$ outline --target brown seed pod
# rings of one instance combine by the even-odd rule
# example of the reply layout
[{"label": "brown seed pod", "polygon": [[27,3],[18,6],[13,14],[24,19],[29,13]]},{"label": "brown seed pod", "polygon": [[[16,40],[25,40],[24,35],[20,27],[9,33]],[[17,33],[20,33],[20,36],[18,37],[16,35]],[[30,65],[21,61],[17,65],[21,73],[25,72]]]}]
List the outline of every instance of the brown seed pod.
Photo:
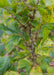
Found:
[{"label": "brown seed pod", "polygon": [[54,62],[53,60],[50,64],[49,62],[49,67],[50,65],[53,69],[54,67]]}]

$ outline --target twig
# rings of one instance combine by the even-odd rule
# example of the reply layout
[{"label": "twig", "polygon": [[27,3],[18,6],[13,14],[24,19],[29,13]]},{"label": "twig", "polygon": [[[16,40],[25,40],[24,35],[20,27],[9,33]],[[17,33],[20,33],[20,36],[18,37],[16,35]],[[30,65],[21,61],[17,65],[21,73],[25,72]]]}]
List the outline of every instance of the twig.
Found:
[{"label": "twig", "polygon": [[[33,66],[35,65],[35,57],[34,59],[35,55],[35,50],[34,43],[31,37],[32,42],[31,45],[32,54],[33,58],[32,56]],[[36,7],[33,11],[33,17],[31,21],[33,21],[35,17],[36,12],[38,7]],[[37,5],[39,4],[39,0],[38,0]]]}]

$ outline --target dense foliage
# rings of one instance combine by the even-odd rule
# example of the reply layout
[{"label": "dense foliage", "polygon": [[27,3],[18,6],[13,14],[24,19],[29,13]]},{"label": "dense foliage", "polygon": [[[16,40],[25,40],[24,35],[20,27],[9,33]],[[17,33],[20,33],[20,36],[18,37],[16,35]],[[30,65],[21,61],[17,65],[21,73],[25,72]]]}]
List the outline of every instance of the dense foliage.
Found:
[{"label": "dense foliage", "polygon": [[54,73],[53,68],[49,66],[49,64],[54,58],[54,4],[53,0],[0,0],[0,75],[43,75],[44,73],[48,73],[50,75],[50,73]]}]

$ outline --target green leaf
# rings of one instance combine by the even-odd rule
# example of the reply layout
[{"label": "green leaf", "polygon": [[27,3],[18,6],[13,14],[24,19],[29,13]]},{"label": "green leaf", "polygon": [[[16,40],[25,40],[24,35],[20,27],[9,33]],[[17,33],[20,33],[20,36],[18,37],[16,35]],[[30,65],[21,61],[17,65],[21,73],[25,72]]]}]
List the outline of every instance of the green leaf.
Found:
[{"label": "green leaf", "polygon": [[50,51],[50,55],[53,59],[54,57],[54,52]]},{"label": "green leaf", "polygon": [[29,53],[29,52],[26,47],[26,46],[23,45],[23,44],[19,44],[21,45],[17,45],[25,51],[25,52]]},{"label": "green leaf", "polygon": [[28,67],[32,64],[28,61],[30,60],[25,59],[21,59],[18,63],[18,67],[20,68],[24,67]]},{"label": "green leaf", "polygon": [[34,8],[37,4],[37,0],[28,0],[28,1]]},{"label": "green leaf", "polygon": [[23,37],[24,37],[26,41],[29,41],[29,35],[27,33],[23,33]]},{"label": "green leaf", "polygon": [[18,72],[10,71],[11,72],[7,72],[3,75],[19,75],[19,73]]},{"label": "green leaf", "polygon": [[49,12],[47,13],[51,16],[52,13],[50,9],[48,8],[44,8]]},{"label": "green leaf", "polygon": [[0,46],[0,50],[3,50],[4,49],[4,45],[1,44]]},{"label": "green leaf", "polygon": [[22,72],[21,71],[20,75],[28,75],[26,73]]},{"label": "green leaf", "polygon": [[16,33],[18,33],[12,29],[8,27],[3,24],[0,24],[0,30],[6,31],[10,31]]},{"label": "green leaf", "polygon": [[44,0],[40,0],[40,4],[43,6],[45,6],[45,1]]},{"label": "green leaf", "polygon": [[48,73],[48,75],[51,75],[51,73],[54,74],[54,69],[52,67],[48,67],[47,71]]},{"label": "green leaf", "polygon": [[22,59],[18,62],[18,66],[20,69],[21,67],[23,71],[24,68],[25,72],[24,73],[22,72],[21,71],[20,75],[25,75],[23,74],[28,75],[29,75],[29,73],[31,69],[32,63],[28,60],[25,58],[26,59]]},{"label": "green leaf", "polygon": [[23,10],[23,6],[18,6],[16,12],[17,14],[21,12]]},{"label": "green leaf", "polygon": [[18,56],[21,58],[27,56],[27,52],[18,52]]},{"label": "green leaf", "polygon": [[43,33],[43,39],[47,39],[49,32],[48,28],[44,28]]},{"label": "green leaf", "polygon": [[0,36],[2,36],[3,32],[4,31],[0,30]]},{"label": "green leaf", "polygon": [[48,66],[49,67],[47,63],[44,61],[43,60],[40,66],[42,70],[43,73],[46,73],[47,71]]},{"label": "green leaf", "polygon": [[35,20],[32,22],[30,23],[34,26],[37,26],[38,25],[38,21],[36,20]]},{"label": "green leaf", "polygon": [[51,39],[54,43],[54,34],[52,37],[51,35]]},{"label": "green leaf", "polygon": [[10,41],[6,44],[8,45],[5,45],[5,47],[8,52],[12,51],[13,47],[13,43],[14,42]]},{"label": "green leaf", "polygon": [[45,23],[47,24],[43,24],[42,29],[46,28],[45,27],[49,29],[47,30],[50,30],[54,29],[54,23]]},{"label": "green leaf", "polygon": [[4,72],[2,73],[4,73],[8,66],[9,60],[9,58],[5,56],[3,57],[0,56],[0,73]]},{"label": "green leaf", "polygon": [[30,72],[30,75],[42,75],[42,72],[40,66],[37,65],[36,68],[34,67],[33,66]]},{"label": "green leaf", "polygon": [[2,44],[0,46],[0,55],[2,55],[6,54],[5,46]]},{"label": "green leaf", "polygon": [[9,52],[12,51],[15,45],[18,45],[19,41],[20,41],[21,37],[17,35],[14,35],[9,37],[5,46],[6,48]]},{"label": "green leaf", "polygon": [[35,52],[41,55],[50,56],[49,54],[51,50],[52,52],[54,47],[53,44],[54,44],[52,40],[48,38],[48,39],[45,40],[43,44],[42,45],[42,40],[40,43],[38,46],[38,47],[35,48]]},{"label": "green leaf", "polygon": [[44,61],[48,64],[51,62],[50,58],[46,58],[48,57],[44,58]]},{"label": "green leaf", "polygon": [[6,0],[0,0],[0,7],[4,8],[2,7],[8,7],[9,5],[8,1]]},{"label": "green leaf", "polygon": [[45,27],[43,31],[43,38],[42,45],[47,38],[48,38],[49,32],[48,28]]},{"label": "green leaf", "polygon": [[5,24],[0,24],[0,30],[6,30],[7,28],[3,25]]},{"label": "green leaf", "polygon": [[49,66],[49,64],[51,61],[51,59],[47,57],[43,56],[42,58],[41,56],[41,61],[40,66],[42,70],[43,73],[46,73]]}]

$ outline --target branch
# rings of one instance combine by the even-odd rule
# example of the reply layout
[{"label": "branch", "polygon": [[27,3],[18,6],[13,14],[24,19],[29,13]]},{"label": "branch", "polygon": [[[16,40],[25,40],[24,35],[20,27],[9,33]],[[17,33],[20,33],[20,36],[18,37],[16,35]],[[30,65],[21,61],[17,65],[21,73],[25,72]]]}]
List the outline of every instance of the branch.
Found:
[{"label": "branch", "polygon": [[[33,10],[33,18],[34,20],[35,16],[38,6]],[[38,0],[37,5],[39,4],[39,0]]]},{"label": "branch", "polygon": [[[32,39],[32,36],[31,38],[31,42],[32,40],[31,45],[32,55],[33,67],[35,64],[35,50],[34,43]],[[30,18],[33,20],[31,20],[32,22],[35,18],[35,16],[38,6],[33,10],[33,18]],[[39,0],[38,0],[37,5],[39,4]]]},{"label": "branch", "polygon": [[11,15],[20,25],[24,26],[26,26],[22,24],[13,14],[9,11],[8,10],[6,7],[3,8],[7,10],[10,15],[11,13]]}]

